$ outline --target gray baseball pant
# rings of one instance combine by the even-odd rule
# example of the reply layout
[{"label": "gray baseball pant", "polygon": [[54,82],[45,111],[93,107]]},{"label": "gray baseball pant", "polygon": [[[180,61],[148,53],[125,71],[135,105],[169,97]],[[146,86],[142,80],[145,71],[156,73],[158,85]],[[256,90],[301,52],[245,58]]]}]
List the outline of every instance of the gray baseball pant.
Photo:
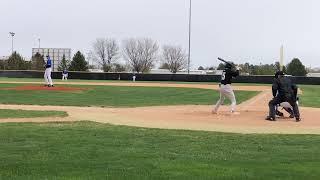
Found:
[{"label": "gray baseball pant", "polygon": [[234,112],[236,107],[236,99],[231,85],[229,84],[223,85],[223,83],[220,87],[220,98],[216,104],[214,108],[214,112],[217,112],[220,106],[224,102],[225,98],[228,98],[231,102],[231,112]]}]

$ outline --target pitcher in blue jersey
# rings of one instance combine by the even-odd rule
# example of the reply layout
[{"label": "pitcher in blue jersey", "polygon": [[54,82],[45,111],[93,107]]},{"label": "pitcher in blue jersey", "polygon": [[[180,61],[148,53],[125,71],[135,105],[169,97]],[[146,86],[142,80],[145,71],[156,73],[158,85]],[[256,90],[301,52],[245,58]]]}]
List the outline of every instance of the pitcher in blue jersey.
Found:
[{"label": "pitcher in blue jersey", "polygon": [[47,60],[45,66],[45,70],[44,77],[46,84],[45,86],[52,87],[54,86],[52,80],[51,76],[52,66],[52,62],[49,55],[45,56],[47,57]]}]

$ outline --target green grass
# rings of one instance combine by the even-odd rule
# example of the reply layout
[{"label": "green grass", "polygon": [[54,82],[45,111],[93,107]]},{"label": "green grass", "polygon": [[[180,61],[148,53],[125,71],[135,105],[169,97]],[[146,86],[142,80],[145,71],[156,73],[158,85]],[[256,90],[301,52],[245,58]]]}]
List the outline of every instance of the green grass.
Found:
[{"label": "green grass", "polygon": [[[132,80],[94,80],[90,80],[72,79],[68,79],[67,83],[68,82],[77,82],[82,83],[80,82],[86,83],[84,82],[101,83],[125,83],[132,82]],[[178,84],[219,84],[216,82],[189,82],[171,81],[141,81],[137,80],[137,82],[146,83],[153,83]],[[0,82],[2,81],[6,81],[23,82],[44,82],[44,79],[42,78],[12,78],[0,77]],[[52,81],[57,82],[67,82],[60,79],[55,79]]]},{"label": "green grass", "polygon": [[[136,82],[143,83],[155,83],[174,84],[202,84],[215,85],[219,83],[217,82],[192,82],[172,81],[139,81],[139,80]],[[68,82],[75,82],[84,83],[88,82],[97,83],[126,83],[133,82],[130,80],[120,80],[122,81],[116,80],[88,80],[72,79],[68,79],[67,83]],[[6,81],[25,82],[44,82],[44,79],[42,78],[12,78],[0,77],[0,82],[2,81]],[[246,83],[234,83],[234,85],[243,86],[270,86],[270,84],[264,84]],[[60,79],[54,79],[54,82],[67,82]]]},{"label": "green grass", "polygon": [[267,179],[320,179],[320,168],[320,136],[314,135],[251,135],[205,132],[201,132],[136,128],[84,122],[74,123],[18,124],[12,123],[0,124],[0,179],[40,180],[45,179],[108,179],[183,179]]},{"label": "green grass", "polygon": [[[301,85],[298,87],[301,87],[304,93],[301,97],[301,105],[303,106],[320,108],[320,86],[318,85]],[[43,80],[44,79],[30,78],[8,78],[0,77],[0,82],[3,81],[29,82],[42,82]],[[97,80],[71,80],[68,82],[120,82],[124,83],[127,82],[131,82],[129,81],[117,81]],[[216,101],[217,97],[216,95],[209,97],[206,94],[207,101],[208,99],[210,100],[205,103],[201,100],[203,102],[196,102],[196,99],[195,102],[196,104],[210,104],[214,101]],[[204,84],[216,84],[215,82],[209,83],[211,82],[162,82],[158,81],[161,83],[171,83]],[[271,85],[265,84],[261,84],[241,83],[235,83],[235,85],[242,86],[265,85],[270,86],[270,90],[271,89]],[[237,95],[238,101],[241,102],[245,99],[249,97],[252,97],[251,94],[243,99],[238,97],[245,95],[243,96],[247,96],[247,94],[243,92],[240,92],[240,95],[238,92]],[[89,105],[104,106],[110,106],[110,104],[108,103],[98,103],[96,104],[91,104]],[[176,105],[181,103],[175,103],[171,102],[167,105]],[[165,103],[157,103],[153,105],[166,105]],[[130,103],[132,105],[120,105],[123,106],[135,106],[134,104]],[[115,97],[112,99],[115,101],[120,101]],[[140,81],[143,82],[158,82],[156,81]],[[111,106],[113,106],[118,103],[111,103]],[[9,86],[7,85],[0,85],[0,89],[3,86]],[[140,103],[136,103],[139,104],[136,106],[142,106],[144,105],[139,105]],[[55,80],[60,82],[62,81],[60,80]],[[188,105],[191,102],[187,102]],[[84,104],[80,106],[85,106],[85,104]],[[3,92],[0,92],[0,96],[1,94]],[[60,104],[55,104],[58,105],[62,105]],[[106,97],[102,97],[103,99]],[[124,97],[127,98],[129,97]],[[73,105],[75,104],[70,104]]]},{"label": "green grass", "polygon": [[[150,106],[173,105],[206,105],[213,104],[218,98],[220,94],[216,91],[203,89],[183,88],[150,87],[130,87],[108,86],[70,86],[73,87],[83,87],[89,89],[82,92],[68,92],[46,91],[23,91],[7,90],[4,88],[10,88],[18,86],[23,86],[23,84],[0,84],[0,104],[26,104],[49,105],[76,106],[99,106],[122,107],[133,107]],[[238,102],[240,103],[256,95],[258,93],[256,92],[237,91],[236,93]]]},{"label": "green grass", "polygon": [[303,86],[298,86],[302,89],[303,93],[300,97],[300,102],[302,106],[311,107],[320,108],[320,85],[312,85],[314,86],[308,85],[301,85]]},{"label": "green grass", "polygon": [[[44,79],[42,78],[14,78],[0,77],[0,82],[2,81],[6,81],[23,82],[44,82]],[[114,80],[88,80],[72,79],[68,79],[67,83],[68,82],[102,82],[100,83],[107,82],[122,82],[124,83],[131,82],[133,81],[120,80],[122,81]],[[65,82],[67,81],[63,81],[60,79],[53,79],[54,82]]]},{"label": "green grass", "polygon": [[43,111],[25,110],[16,110],[4,109],[0,109],[0,119],[15,118],[28,118],[45,117],[65,117],[69,115],[66,112],[62,111]]}]

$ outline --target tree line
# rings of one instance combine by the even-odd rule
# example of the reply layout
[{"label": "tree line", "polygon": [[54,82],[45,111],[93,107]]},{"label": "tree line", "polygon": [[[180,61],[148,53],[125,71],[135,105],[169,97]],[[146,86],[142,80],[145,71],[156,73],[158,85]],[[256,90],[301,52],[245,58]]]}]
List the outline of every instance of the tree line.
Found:
[{"label": "tree line", "polygon": [[[19,53],[15,52],[13,52],[13,54],[6,60],[0,61],[0,69],[5,70],[43,70],[45,67],[46,62],[44,56],[38,53],[37,53],[32,57],[31,61],[26,61]],[[66,57],[64,55],[63,58],[58,67],[58,70],[61,71],[67,69],[65,70],[76,71],[87,71],[89,67],[87,62],[84,56],[79,50],[73,57],[71,62],[70,62],[64,58]]]},{"label": "tree line", "polygon": [[[262,64],[256,65],[248,63],[240,64],[237,65],[241,68],[241,74],[250,75],[271,75],[275,74],[275,72],[280,70],[280,64],[281,63],[277,62],[274,64]],[[306,76],[308,73],[307,69],[298,58],[295,58],[285,66],[284,65],[282,70],[287,74],[295,76]],[[220,63],[217,67],[209,67],[205,68],[201,66],[197,69],[200,70],[215,70],[215,69],[219,70],[223,70],[224,68],[224,63]]]},{"label": "tree line", "polygon": [[[105,72],[117,72],[132,71],[136,73],[144,73],[149,72],[159,61],[162,67],[167,67],[171,73],[175,73],[183,69],[187,68],[187,55],[184,49],[180,46],[165,45],[160,48],[157,42],[149,38],[132,38],[124,40],[121,47],[119,43],[114,39],[108,38],[99,38],[94,41],[91,51],[88,54],[87,59],[94,62]],[[7,61],[0,62],[0,68],[6,70],[43,70],[45,59],[41,54],[35,54],[30,61],[26,61],[16,52],[14,52]],[[70,62],[63,57],[59,65],[58,71],[66,69],[73,71],[86,71],[90,68],[84,55],[79,50],[74,56]],[[120,64],[120,56],[126,61],[126,64]]]},{"label": "tree line", "polygon": [[[175,73],[187,67],[187,56],[185,50],[180,46],[164,45],[160,51],[159,44],[155,41],[149,38],[135,38],[127,39],[122,42],[122,48],[120,48],[119,43],[115,39],[105,38],[98,38],[93,44],[92,49],[89,54],[89,58],[98,63],[102,68],[103,72],[108,72],[112,71],[117,72],[128,70],[138,73],[144,73],[148,72],[155,67],[156,62],[160,61],[162,67],[164,64],[170,72]],[[121,65],[118,60],[121,56],[127,62],[127,66]]]},{"label": "tree line", "polygon": [[[155,67],[156,63],[160,61],[160,69],[168,69],[171,73],[176,73],[181,70],[186,69],[188,64],[187,59],[187,53],[181,46],[165,45],[160,48],[157,42],[149,38],[132,38],[124,40],[121,44],[116,40],[111,38],[98,38],[93,42],[91,50],[88,54],[87,59],[94,62],[99,65],[104,72],[119,72],[132,71],[136,73],[146,73]],[[44,70],[45,58],[38,53],[34,55],[30,61],[25,61],[19,53],[15,52],[9,57],[8,60],[0,62],[0,68],[4,70]],[[65,69],[71,71],[88,71],[88,69],[94,67],[89,66],[85,56],[79,51],[73,56],[72,61],[66,60],[64,55],[58,67],[59,72]],[[242,69],[241,73],[251,75],[270,75],[280,68],[280,64],[277,62],[274,64],[264,64],[254,65],[249,63],[239,64]],[[289,74],[299,76],[304,76],[308,73],[305,67],[298,58],[294,58],[288,65],[284,67],[284,71]],[[217,68],[213,67],[208,68],[204,68],[201,66],[197,69],[202,70],[206,69],[213,70],[217,69],[220,70],[224,68],[224,64],[222,62]],[[120,63],[120,56],[126,61],[125,65]]]}]

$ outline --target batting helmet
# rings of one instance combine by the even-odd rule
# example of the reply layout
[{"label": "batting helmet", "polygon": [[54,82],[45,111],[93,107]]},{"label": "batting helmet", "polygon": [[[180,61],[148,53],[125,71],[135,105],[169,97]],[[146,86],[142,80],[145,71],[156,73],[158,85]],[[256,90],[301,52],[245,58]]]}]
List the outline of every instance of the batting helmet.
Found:
[{"label": "batting helmet", "polygon": [[229,62],[225,64],[225,68],[227,69],[231,69],[232,68],[232,64],[234,63],[231,62]]}]

